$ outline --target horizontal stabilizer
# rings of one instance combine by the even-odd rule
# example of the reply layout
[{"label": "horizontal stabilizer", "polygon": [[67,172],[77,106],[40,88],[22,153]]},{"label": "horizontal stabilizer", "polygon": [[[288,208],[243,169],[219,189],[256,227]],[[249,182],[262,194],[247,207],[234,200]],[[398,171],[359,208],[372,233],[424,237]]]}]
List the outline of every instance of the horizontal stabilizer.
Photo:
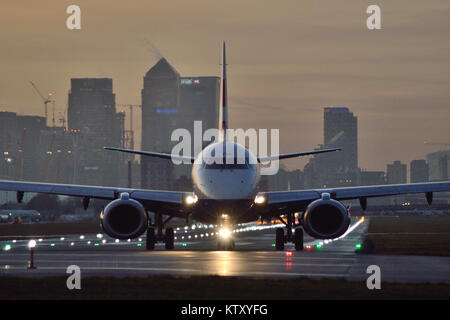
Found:
[{"label": "horizontal stabilizer", "polygon": [[333,148],[331,149],[326,149],[310,151],[306,152],[302,152],[286,154],[274,155],[262,157],[258,157],[258,162],[266,162],[274,160],[278,160],[290,158],[299,157],[316,154],[338,151],[343,150],[340,148]]},{"label": "horizontal stabilizer", "polygon": [[137,154],[152,157],[166,159],[173,160],[188,161],[192,162],[196,159],[193,157],[188,157],[170,154],[164,153],[151,152],[135,150],[119,148],[108,147],[104,147],[104,149],[128,153]]}]

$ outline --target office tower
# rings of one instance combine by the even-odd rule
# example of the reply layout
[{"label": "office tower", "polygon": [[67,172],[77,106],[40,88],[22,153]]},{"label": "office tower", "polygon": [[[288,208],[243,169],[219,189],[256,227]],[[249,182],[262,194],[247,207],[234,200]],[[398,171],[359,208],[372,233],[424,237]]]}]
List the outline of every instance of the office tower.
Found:
[{"label": "office tower", "polygon": [[[166,153],[171,153],[172,149],[180,141],[171,141],[172,133],[177,129],[187,129],[191,136],[192,151],[193,155],[194,121],[202,121],[202,133],[209,128],[217,128],[218,120],[218,111],[220,92],[220,77],[180,77],[179,73],[170,65],[166,59],[162,58],[147,72],[144,78],[144,86],[142,90],[142,149]],[[186,164],[175,165],[170,161],[152,158],[144,157],[141,160],[141,184],[143,188],[172,190],[185,189],[189,185],[191,166]]]},{"label": "office tower", "polygon": [[425,160],[412,160],[410,164],[410,182],[413,183],[428,182],[428,165]]},{"label": "office tower", "polygon": [[[146,74],[144,78],[144,86],[142,90],[142,149],[158,152],[166,153],[170,153],[174,143],[171,143],[171,135],[174,130],[179,128],[176,115],[178,114],[180,106],[180,74],[169,64],[165,58],[161,58]],[[141,157],[141,187],[152,189],[164,189],[168,190],[172,189],[173,174],[174,166],[171,161],[147,157]]]},{"label": "office tower", "polygon": [[317,149],[331,148],[343,148],[338,152],[334,152],[315,156],[309,161],[304,170],[305,176],[305,185],[308,187],[324,187],[353,186],[357,184],[358,176],[357,137],[357,117],[345,107],[324,107],[324,114],[323,122],[324,134],[324,144],[319,146]]},{"label": "office tower", "polygon": [[426,156],[429,168],[429,181],[445,181],[450,179],[449,173],[450,171],[450,150],[445,150],[441,151],[430,153]]},{"label": "office tower", "polygon": [[116,110],[112,79],[106,78],[80,78],[71,80],[71,89],[69,93],[68,128],[73,142],[74,162],[73,183],[83,184],[113,186],[118,184],[119,172],[125,170],[122,154],[104,150],[104,146],[123,147],[124,116],[116,112]]},{"label": "office tower", "polygon": [[404,164],[397,160],[392,163],[393,164],[388,164],[387,167],[386,176],[387,184],[403,184],[407,182],[407,169],[406,164]]},{"label": "office tower", "polygon": [[343,152],[332,154],[333,159],[337,162],[334,162],[338,171],[356,171],[358,167],[358,161],[357,130],[357,119],[349,109],[344,107],[326,107],[324,110],[324,147],[341,147]]}]

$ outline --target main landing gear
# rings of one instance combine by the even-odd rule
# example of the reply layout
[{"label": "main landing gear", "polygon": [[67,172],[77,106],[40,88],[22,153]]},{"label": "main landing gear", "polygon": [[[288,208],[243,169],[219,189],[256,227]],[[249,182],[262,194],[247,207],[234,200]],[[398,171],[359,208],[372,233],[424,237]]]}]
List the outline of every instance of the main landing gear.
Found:
[{"label": "main landing gear", "polygon": [[287,222],[280,218],[280,219],[286,226],[286,236],[283,229],[284,228],[276,228],[276,239],[275,244],[276,250],[284,250],[285,243],[292,242],[295,246],[295,250],[299,251],[303,250],[303,229],[299,226],[295,228],[294,235],[292,230],[295,225],[294,222],[294,213],[287,213]]},{"label": "main landing gear", "polygon": [[[166,223],[170,221],[171,217],[170,217],[163,221],[161,213],[155,213],[155,224],[148,227],[147,229],[146,250],[154,250],[155,246],[155,243],[160,242],[164,242],[166,250],[174,250],[174,232],[173,228],[165,228],[165,234],[163,234],[163,228]],[[155,231],[155,226],[156,228],[156,234]]]}]

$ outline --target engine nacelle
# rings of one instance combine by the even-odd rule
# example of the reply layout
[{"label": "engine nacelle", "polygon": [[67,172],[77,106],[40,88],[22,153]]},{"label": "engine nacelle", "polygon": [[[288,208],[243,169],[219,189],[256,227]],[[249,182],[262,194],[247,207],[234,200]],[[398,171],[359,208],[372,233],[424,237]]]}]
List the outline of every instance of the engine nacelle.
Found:
[{"label": "engine nacelle", "polygon": [[141,235],[146,231],[148,220],[148,216],[146,211],[142,204],[135,200],[129,198],[129,193],[122,193],[119,199],[113,201],[108,204],[100,215],[102,228],[106,234],[114,238],[121,239],[126,239],[135,238]]},{"label": "engine nacelle", "polygon": [[323,194],[321,199],[311,202],[306,209],[303,219],[303,225],[306,232],[311,236],[320,239],[331,239],[338,238],[346,232],[350,224],[350,218],[346,208],[341,202],[331,199],[329,194]]}]

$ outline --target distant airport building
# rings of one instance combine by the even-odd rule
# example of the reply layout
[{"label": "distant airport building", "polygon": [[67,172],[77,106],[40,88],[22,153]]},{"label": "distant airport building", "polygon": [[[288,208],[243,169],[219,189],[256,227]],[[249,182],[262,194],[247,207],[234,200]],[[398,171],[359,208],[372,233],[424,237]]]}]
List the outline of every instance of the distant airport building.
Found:
[{"label": "distant airport building", "polygon": [[[172,132],[177,129],[186,128],[191,134],[192,140],[194,136],[193,127],[194,121],[202,121],[202,130],[204,131],[210,128],[216,128],[218,123],[218,112],[220,92],[220,77],[183,77],[170,65],[166,59],[162,58],[147,72],[144,78],[144,86],[142,90],[142,149],[166,153],[171,153],[172,148],[180,141],[171,141]],[[190,177],[191,165],[182,165],[176,166],[170,161],[146,157],[141,157],[141,187],[150,189],[183,190],[191,186]]]},{"label": "distant airport building", "polygon": [[68,128],[73,144],[73,158],[74,164],[73,183],[80,184],[114,186],[126,184],[125,179],[121,178],[120,174],[126,172],[124,162],[124,154],[103,150],[104,146],[122,147],[124,142],[124,114],[116,112],[115,97],[112,79],[106,78],[73,78],[71,82],[71,88],[69,94],[68,121]]},{"label": "distant airport building", "polygon": [[428,182],[429,178],[429,170],[428,165],[426,161],[421,159],[422,160],[415,160],[411,161],[410,166],[410,181],[411,183],[415,183]]}]

